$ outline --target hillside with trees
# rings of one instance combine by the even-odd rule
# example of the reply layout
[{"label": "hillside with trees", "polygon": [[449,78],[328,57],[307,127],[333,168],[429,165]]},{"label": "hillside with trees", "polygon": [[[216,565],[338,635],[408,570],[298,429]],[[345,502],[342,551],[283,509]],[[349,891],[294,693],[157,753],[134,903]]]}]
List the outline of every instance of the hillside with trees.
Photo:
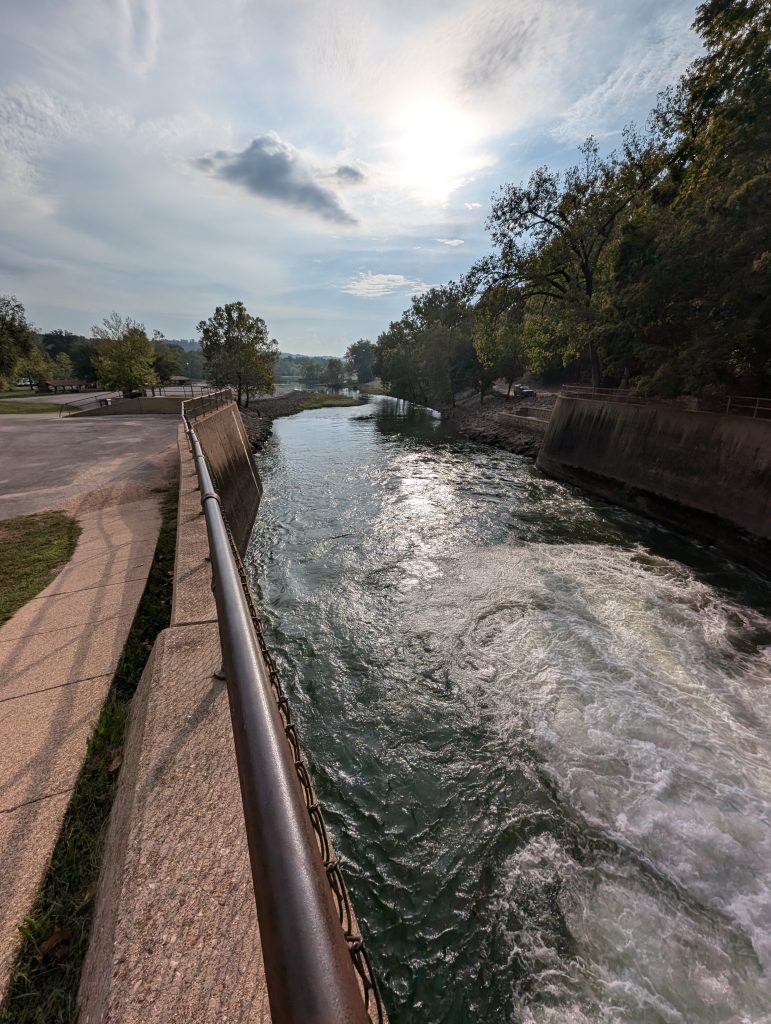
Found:
[{"label": "hillside with trees", "polygon": [[374,368],[393,394],[423,402],[452,405],[459,390],[475,388],[482,398],[493,380],[503,378],[510,383],[527,371],[550,378],[586,381],[595,386],[632,387],[646,395],[716,398],[729,394],[771,395],[771,84],[768,55],[771,42],[771,9],[765,0],[709,0],[698,7],[694,26],[705,48],[677,85],[662,94],[645,131],[627,128],[620,149],[604,156],[592,137],[581,146],[577,163],[563,172],[538,167],[523,184],[505,184],[494,197],[487,223],[493,249],[460,280],[413,298],[409,309],[377,339]]}]

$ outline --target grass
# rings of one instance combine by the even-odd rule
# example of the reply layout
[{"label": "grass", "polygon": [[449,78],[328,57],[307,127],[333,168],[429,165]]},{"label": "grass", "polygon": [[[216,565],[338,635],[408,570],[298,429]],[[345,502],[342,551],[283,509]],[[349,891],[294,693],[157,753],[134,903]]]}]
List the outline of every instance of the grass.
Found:
[{"label": "grass", "polygon": [[36,402],[31,402],[15,399],[11,400],[0,400],[0,414],[26,414],[59,413],[62,406],[54,403]]},{"label": "grass", "polygon": [[82,966],[88,948],[94,903],[108,821],[117,785],[130,703],[157,635],[170,620],[176,529],[176,486],[166,492],[160,534],[148,581],[114,678],[112,688],[88,745],[85,762],[76,783],[43,885],[29,917],[21,925],[22,945],[15,964],[9,989],[0,1011],[0,1024],[75,1024],[78,1015],[77,996]]},{"label": "grass", "polygon": [[33,515],[22,516],[0,521],[0,625],[6,621],[21,607],[34,597],[51,582],[57,569],[69,560],[74,550],[81,529],[75,520],[61,512],[46,512]]},{"label": "grass", "polygon": [[332,393],[312,392],[307,392],[307,398],[304,399],[304,409],[313,409],[327,407],[356,406],[365,403],[362,399],[344,395],[336,395]]},{"label": "grass", "polygon": [[38,394],[37,390],[26,388],[18,388],[16,389],[8,389],[4,390],[0,389],[0,399],[9,398],[25,398],[34,396]]}]

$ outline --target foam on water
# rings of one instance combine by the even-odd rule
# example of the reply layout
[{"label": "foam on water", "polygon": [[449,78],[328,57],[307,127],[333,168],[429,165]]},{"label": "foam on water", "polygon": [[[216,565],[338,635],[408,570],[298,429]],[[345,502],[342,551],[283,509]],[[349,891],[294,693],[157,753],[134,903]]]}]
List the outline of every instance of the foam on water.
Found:
[{"label": "foam on water", "polygon": [[493,546],[454,553],[420,599],[422,627],[431,643],[455,647],[451,678],[476,701],[483,700],[512,744],[526,742],[573,811],[618,849],[618,863],[597,863],[588,871],[571,862],[553,840],[541,839],[510,859],[508,885],[545,873],[559,876],[564,915],[578,952],[574,967],[588,988],[602,991],[603,1019],[682,1021],[682,994],[700,1021],[761,1020],[761,1008],[771,1006],[771,808],[769,647],[753,644],[753,637],[768,637],[768,623],[760,614],[728,602],[684,567],[637,552],[580,545]]},{"label": "foam on water", "polygon": [[276,437],[260,459],[266,493],[250,556],[268,628],[326,816],[385,988],[392,1024],[463,1024],[474,1022],[693,1024],[768,1024],[771,1020],[771,672],[771,621],[752,606],[771,608],[769,587],[674,536],[544,479],[514,455],[441,439],[437,420],[381,402],[367,421],[355,410],[324,410],[276,423]]}]

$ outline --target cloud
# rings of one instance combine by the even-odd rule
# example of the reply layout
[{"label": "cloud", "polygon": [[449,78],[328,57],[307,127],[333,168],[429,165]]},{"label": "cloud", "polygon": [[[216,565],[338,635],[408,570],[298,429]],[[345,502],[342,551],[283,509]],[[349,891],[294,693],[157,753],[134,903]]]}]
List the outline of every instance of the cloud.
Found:
[{"label": "cloud", "polygon": [[370,272],[361,272],[341,286],[342,291],[364,298],[378,298],[401,291],[408,291],[411,296],[428,290],[429,286],[424,282],[398,274],[374,274]]},{"label": "cloud", "polygon": [[125,63],[139,75],[144,75],[153,68],[157,61],[159,47],[160,21],[155,0],[119,0],[118,4],[121,16],[123,41],[123,54]]},{"label": "cloud", "polygon": [[515,8],[489,13],[488,20],[480,24],[479,36],[462,68],[461,81],[466,88],[473,90],[485,90],[498,83],[513,69],[521,65],[527,57],[536,26],[536,17],[530,17],[528,21],[510,20],[518,16]]},{"label": "cloud", "polygon": [[[240,152],[220,150],[211,155],[197,158],[194,163],[198,168],[219,178],[242,186],[255,195],[314,213],[322,218],[338,224],[354,225],[358,222],[341,205],[335,193],[318,182],[313,167],[293,147],[272,132],[255,138],[247,148]],[[346,167],[346,171],[356,173],[356,168]]]},{"label": "cloud", "polygon": [[682,69],[696,56],[700,45],[690,29],[691,12],[678,11],[661,17],[639,38],[632,43],[618,65],[609,71],[596,87],[582,96],[569,107],[552,130],[552,135],[561,141],[580,142],[590,134],[601,138],[616,134],[630,118],[630,111],[635,110],[643,99],[661,89],[663,85],[674,83]]},{"label": "cloud", "polygon": [[466,209],[471,210],[477,209],[481,208],[481,204],[477,202],[465,202],[464,205]]},{"label": "cloud", "polygon": [[438,238],[434,241],[453,247],[459,246],[464,244],[464,240],[458,239],[452,239]]},{"label": "cloud", "polygon": [[349,165],[341,165],[335,171],[332,177],[342,184],[361,184],[366,181],[366,177],[362,171],[356,167]]}]

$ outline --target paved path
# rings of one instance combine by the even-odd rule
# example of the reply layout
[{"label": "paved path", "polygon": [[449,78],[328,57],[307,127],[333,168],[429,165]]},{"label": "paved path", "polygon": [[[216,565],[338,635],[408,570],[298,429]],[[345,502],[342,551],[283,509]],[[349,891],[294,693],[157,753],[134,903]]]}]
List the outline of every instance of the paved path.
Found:
[{"label": "paved path", "polygon": [[177,464],[177,417],[118,418],[41,424],[26,417],[15,417],[13,423],[0,422],[0,518],[47,509],[67,509],[75,514],[83,529],[72,559],[51,584],[0,628],[0,998],[5,989],[18,945],[18,926],[30,909],[47,866],[90,735],[108,691],[151,565],[160,522],[160,498],[152,490],[167,483]]}]

